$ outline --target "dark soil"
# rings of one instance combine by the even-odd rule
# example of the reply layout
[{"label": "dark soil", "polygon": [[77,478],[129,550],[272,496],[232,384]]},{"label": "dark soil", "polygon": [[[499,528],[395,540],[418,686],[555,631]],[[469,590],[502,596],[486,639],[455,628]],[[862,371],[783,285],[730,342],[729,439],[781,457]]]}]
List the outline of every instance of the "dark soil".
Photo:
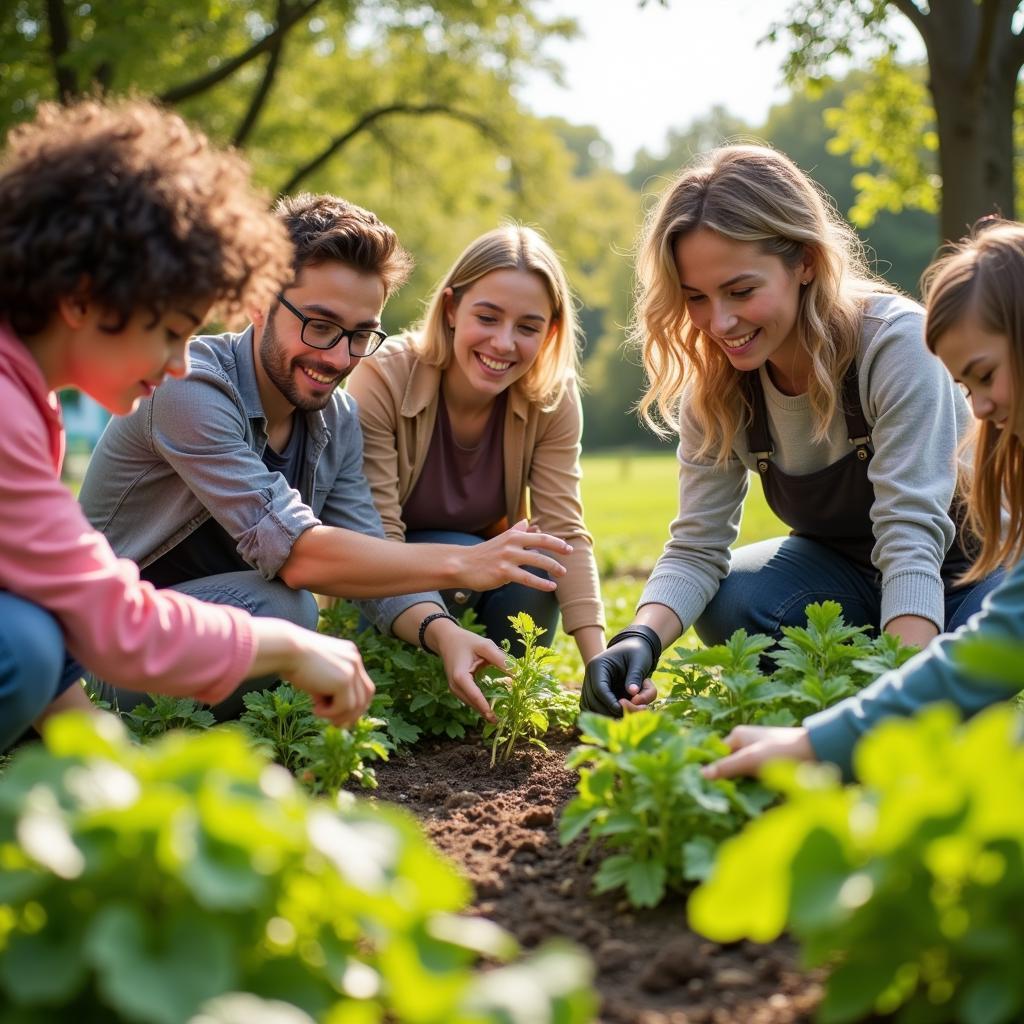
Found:
[{"label": "dark soil", "polygon": [[592,880],[598,861],[594,855],[581,860],[581,841],[562,848],[556,835],[560,811],[573,798],[576,775],[563,766],[574,741],[567,737],[551,742],[549,753],[533,748],[519,752],[507,766],[489,769],[489,751],[479,742],[422,743],[412,751],[376,768],[380,786],[376,797],[405,806],[418,817],[437,846],[459,864],[477,891],[473,911],[506,927],[528,949],[553,936],[566,936],[588,949],[594,959],[602,1005],[598,1020],[607,1024],[778,1024],[809,1021],[822,993],[821,978],[799,971],[794,946],[786,940],[764,946],[746,942],[725,946],[709,942],[686,928],[684,898],[675,896],[654,910],[633,910],[619,894],[593,895]]}]

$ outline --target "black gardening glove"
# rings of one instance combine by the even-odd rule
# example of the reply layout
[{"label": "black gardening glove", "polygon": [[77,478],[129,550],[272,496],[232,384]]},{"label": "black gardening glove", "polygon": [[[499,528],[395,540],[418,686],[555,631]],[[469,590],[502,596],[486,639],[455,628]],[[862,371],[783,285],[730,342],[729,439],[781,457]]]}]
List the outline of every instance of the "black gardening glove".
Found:
[{"label": "black gardening glove", "polygon": [[586,669],[581,695],[581,710],[618,718],[624,714],[619,699],[628,699],[634,695],[627,688],[635,683],[638,693],[646,679],[652,674],[661,654],[662,645],[657,632],[649,626],[635,625],[621,631],[611,638],[607,650],[591,660]]}]

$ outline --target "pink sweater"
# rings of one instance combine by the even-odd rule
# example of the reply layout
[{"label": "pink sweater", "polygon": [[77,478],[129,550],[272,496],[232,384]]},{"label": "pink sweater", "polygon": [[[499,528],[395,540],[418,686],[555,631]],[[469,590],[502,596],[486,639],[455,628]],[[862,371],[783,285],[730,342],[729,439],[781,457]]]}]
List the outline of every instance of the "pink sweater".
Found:
[{"label": "pink sweater", "polygon": [[190,696],[213,704],[225,698],[246,677],[256,652],[249,615],[232,608],[203,603],[172,591],[156,589],[140,579],[135,563],[117,558],[104,537],[92,528],[59,477],[65,441],[59,406],[29,350],[0,323],[0,541],[0,588],[47,609],[61,625],[69,653],[103,680],[128,688]]}]

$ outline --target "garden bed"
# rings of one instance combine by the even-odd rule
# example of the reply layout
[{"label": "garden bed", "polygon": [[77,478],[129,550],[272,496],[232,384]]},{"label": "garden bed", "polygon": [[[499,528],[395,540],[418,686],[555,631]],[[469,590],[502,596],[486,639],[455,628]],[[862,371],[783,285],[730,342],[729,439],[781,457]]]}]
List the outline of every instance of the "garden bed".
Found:
[{"label": "garden bed", "polygon": [[777,1024],[809,1021],[821,995],[819,979],[799,971],[793,945],[784,941],[765,946],[744,942],[724,947],[699,937],[686,927],[684,900],[674,896],[652,910],[636,911],[618,893],[598,897],[590,891],[597,860],[580,861],[581,841],[562,848],[557,835],[558,816],[574,794],[577,775],[563,766],[575,738],[564,736],[550,740],[548,753],[536,748],[518,751],[505,767],[489,768],[489,751],[479,742],[428,741],[376,768],[379,785],[375,798],[404,806],[416,816],[436,845],[459,865],[476,889],[475,911],[508,929],[528,948],[551,936],[566,936],[589,950],[596,962],[602,1007],[599,1020],[611,1024]]}]

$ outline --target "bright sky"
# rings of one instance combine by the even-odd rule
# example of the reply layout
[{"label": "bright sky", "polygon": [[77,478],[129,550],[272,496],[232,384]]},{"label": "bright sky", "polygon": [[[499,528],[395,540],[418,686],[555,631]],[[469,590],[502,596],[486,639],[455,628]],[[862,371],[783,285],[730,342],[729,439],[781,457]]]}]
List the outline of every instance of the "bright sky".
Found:
[{"label": "bright sky", "polygon": [[577,124],[594,124],[613,147],[616,168],[626,170],[639,147],[661,152],[668,129],[681,128],[719,104],[755,125],[763,119],[772,103],[784,101],[788,92],[781,85],[781,68],[786,52],[784,43],[757,45],[772,23],[781,20],[792,0],[668,0],[668,6],[649,0],[642,9],[638,0],[544,0],[539,9],[543,14],[573,16],[582,33],[571,42],[548,45],[547,54],[558,59],[565,69],[566,88],[559,87],[546,76],[536,75],[520,95],[526,105],[539,115],[560,115]]}]

